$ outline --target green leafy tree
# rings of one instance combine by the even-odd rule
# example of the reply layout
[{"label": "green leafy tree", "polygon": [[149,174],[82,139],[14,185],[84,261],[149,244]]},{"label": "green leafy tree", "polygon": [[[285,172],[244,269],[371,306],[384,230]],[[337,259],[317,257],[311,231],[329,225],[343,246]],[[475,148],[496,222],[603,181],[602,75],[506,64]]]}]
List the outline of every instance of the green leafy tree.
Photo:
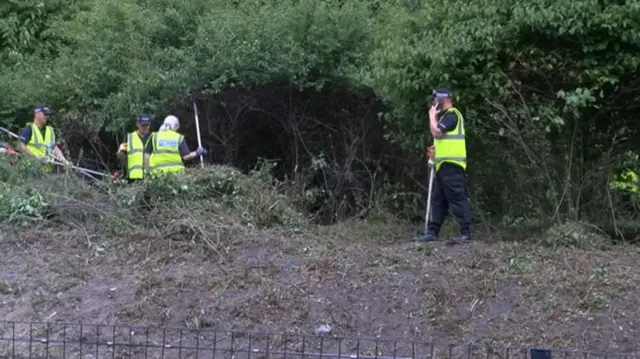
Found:
[{"label": "green leafy tree", "polygon": [[394,131],[394,138],[406,148],[413,151],[421,150],[427,141],[424,119],[426,110],[424,98],[430,88],[449,85],[457,91],[456,102],[466,115],[469,138],[470,171],[479,210],[512,217],[537,216],[561,221],[565,219],[602,218],[602,211],[607,208],[606,181],[602,175],[625,146],[624,138],[638,137],[638,127],[633,125],[636,116],[623,105],[637,98],[636,73],[638,66],[639,4],[593,1],[538,1],[487,0],[483,1],[429,2],[429,6],[417,12],[395,7],[387,8],[386,22],[371,60],[378,92],[390,97],[396,107],[385,117]]},{"label": "green leafy tree", "polygon": [[[431,141],[427,130],[425,97],[433,87],[453,87],[456,104],[465,115],[468,132],[471,192],[476,214],[493,223],[519,223],[533,217],[559,222],[567,220],[590,220],[598,223],[619,213],[615,196],[607,191],[607,181],[615,168],[624,167],[622,154],[630,150],[639,153],[640,131],[635,124],[638,96],[640,4],[595,1],[543,0],[420,1],[408,0],[273,0],[226,1],[131,0],[113,1],[85,0],[26,1],[8,0],[0,5],[0,114],[6,122],[21,125],[34,102],[48,103],[60,112],[55,125],[69,142],[90,138],[92,143],[122,134],[142,110],[158,118],[170,111],[188,117],[192,100],[202,101],[209,144],[216,144],[225,161],[238,161],[241,152],[248,156],[287,156],[290,168],[307,167],[307,176],[343,188],[359,187],[351,192],[369,192],[354,173],[386,183],[374,188],[388,188],[398,211],[419,198],[415,182],[425,179],[422,149]],[[249,150],[245,137],[264,137],[263,148]],[[311,169],[316,158],[330,158],[322,170]],[[369,114],[379,112],[386,127],[383,132]],[[387,143],[390,139],[405,152]],[[395,192],[412,193],[406,198]]]}]

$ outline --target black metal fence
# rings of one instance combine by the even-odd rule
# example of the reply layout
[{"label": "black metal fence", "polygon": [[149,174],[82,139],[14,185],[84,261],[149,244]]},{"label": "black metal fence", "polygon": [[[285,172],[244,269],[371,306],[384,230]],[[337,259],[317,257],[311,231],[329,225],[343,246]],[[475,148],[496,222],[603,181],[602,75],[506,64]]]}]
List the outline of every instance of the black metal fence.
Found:
[{"label": "black metal fence", "polygon": [[317,359],[550,359],[632,359],[633,355],[535,349],[496,348],[468,345],[441,345],[424,342],[396,340],[349,338],[328,336],[312,336],[205,330],[194,330],[125,326],[77,324],[61,323],[7,322],[0,321],[0,359],[103,359],[132,359],[136,358],[163,359]]}]

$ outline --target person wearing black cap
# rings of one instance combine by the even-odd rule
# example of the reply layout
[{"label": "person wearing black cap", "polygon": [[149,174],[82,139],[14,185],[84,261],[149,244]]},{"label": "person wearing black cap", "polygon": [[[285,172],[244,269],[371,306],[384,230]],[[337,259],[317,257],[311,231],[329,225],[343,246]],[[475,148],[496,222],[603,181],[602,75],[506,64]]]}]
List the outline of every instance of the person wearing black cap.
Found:
[{"label": "person wearing black cap", "polygon": [[117,155],[119,158],[125,161],[126,174],[126,178],[129,182],[141,180],[144,178],[144,150],[151,135],[150,131],[151,119],[147,114],[140,114],[137,119],[137,130],[128,134],[125,140],[120,146]]},{"label": "person wearing black cap", "polygon": [[[33,111],[33,122],[27,124],[19,133],[20,144],[20,148],[22,152],[33,156],[46,163],[57,158],[65,164],[71,164],[66,159],[63,153],[60,149],[56,141],[55,131],[47,122],[54,111],[47,106],[43,105],[37,105]],[[49,172],[52,171],[52,167],[46,164],[45,170]]]},{"label": "person wearing black cap", "polygon": [[442,225],[449,210],[458,218],[460,226],[460,236],[456,239],[461,242],[468,242],[471,238],[471,208],[465,181],[467,161],[464,118],[459,110],[452,106],[452,92],[448,89],[434,89],[432,95],[432,105],[429,111],[429,128],[434,140],[434,145],[427,149],[428,156],[433,158],[435,163],[435,175],[433,186],[431,215],[429,219],[427,233],[421,240],[431,241],[437,240]]}]

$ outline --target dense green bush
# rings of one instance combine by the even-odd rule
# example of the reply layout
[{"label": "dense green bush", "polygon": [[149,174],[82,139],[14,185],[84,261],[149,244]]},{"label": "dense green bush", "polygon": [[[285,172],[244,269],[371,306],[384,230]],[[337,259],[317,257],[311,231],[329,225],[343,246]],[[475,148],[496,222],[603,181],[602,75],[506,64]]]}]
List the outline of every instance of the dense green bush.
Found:
[{"label": "dense green bush", "polygon": [[640,151],[635,113],[630,106],[638,96],[637,83],[640,18],[640,4],[591,1],[529,1],[494,0],[488,1],[430,3],[429,9],[413,13],[399,8],[389,9],[386,23],[371,59],[377,87],[391,98],[395,107],[385,118],[395,130],[395,137],[407,150],[420,151],[425,144],[425,91],[434,86],[452,86],[457,92],[457,102],[466,115],[469,136],[470,172],[476,209],[510,217],[542,216],[551,220],[582,219],[600,221],[608,210],[607,177],[628,149]]},{"label": "dense green bush", "polygon": [[[453,87],[458,105],[466,117],[470,163],[469,174],[475,217],[495,226],[529,222],[587,221],[604,227],[621,214],[617,198],[606,189],[612,173],[624,167],[638,167],[637,161],[624,163],[624,152],[640,152],[640,129],[634,125],[638,90],[640,7],[639,2],[562,1],[541,0],[421,1],[299,0],[196,1],[88,0],[41,2],[13,0],[0,5],[0,110],[7,124],[23,124],[33,103],[44,102],[59,110],[56,125],[73,157],[81,150],[112,156],[113,136],[122,137],[137,113],[145,111],[160,119],[170,111],[181,116],[191,142],[194,132],[190,124],[192,100],[199,102],[205,145],[213,149],[213,160],[248,169],[246,164],[266,155],[281,160],[280,179],[307,194],[312,186],[322,186],[324,211],[331,218],[365,213],[374,198],[406,216],[419,215],[421,190],[415,184],[424,181],[425,169],[421,151],[430,141],[427,129],[425,96],[432,87]],[[313,167],[319,157],[327,159],[327,165],[319,169]],[[377,122],[377,112],[385,128]]]}]

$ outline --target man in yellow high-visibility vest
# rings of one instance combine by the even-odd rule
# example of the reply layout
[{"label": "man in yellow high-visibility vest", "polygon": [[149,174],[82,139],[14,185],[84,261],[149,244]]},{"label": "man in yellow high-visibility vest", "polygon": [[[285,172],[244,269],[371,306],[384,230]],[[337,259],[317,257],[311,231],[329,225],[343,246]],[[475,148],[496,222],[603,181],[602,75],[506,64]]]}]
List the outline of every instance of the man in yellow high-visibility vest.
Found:
[{"label": "man in yellow high-visibility vest", "polygon": [[[22,152],[30,155],[45,163],[57,159],[65,164],[71,164],[66,159],[63,153],[60,149],[56,140],[55,130],[47,123],[49,117],[53,114],[53,110],[44,105],[37,105],[33,111],[33,121],[21,130],[19,134],[20,144],[20,148]],[[44,169],[49,172],[53,169],[48,164]]]},{"label": "man in yellow high-visibility vest", "polygon": [[178,118],[172,115],[166,117],[158,132],[154,133],[146,144],[144,157],[145,167],[153,175],[158,175],[170,173],[180,173],[184,171],[184,166],[183,161],[188,161],[196,158],[200,156],[206,156],[208,151],[200,146],[196,151],[190,151],[187,143],[182,135],[177,132],[180,126]]},{"label": "man in yellow high-visibility vest", "polygon": [[126,169],[126,175],[125,177],[129,182],[142,180],[144,177],[144,153],[148,140],[151,135],[150,131],[151,119],[147,114],[140,114],[137,119],[137,130],[128,134],[124,141],[120,146],[117,155],[119,159],[124,160],[124,169]]},{"label": "man in yellow high-visibility vest", "polygon": [[435,164],[435,177],[433,183],[433,189],[431,207],[431,215],[428,224],[428,230],[425,236],[419,237],[421,241],[433,241],[438,239],[439,232],[449,210],[458,219],[460,227],[460,236],[456,239],[461,242],[468,242],[471,238],[471,207],[465,182],[467,161],[464,117],[459,110],[453,107],[451,90],[447,89],[435,89],[432,94],[433,102],[429,112],[429,125],[430,131],[435,140],[434,146],[428,149],[428,156],[433,157]]}]

